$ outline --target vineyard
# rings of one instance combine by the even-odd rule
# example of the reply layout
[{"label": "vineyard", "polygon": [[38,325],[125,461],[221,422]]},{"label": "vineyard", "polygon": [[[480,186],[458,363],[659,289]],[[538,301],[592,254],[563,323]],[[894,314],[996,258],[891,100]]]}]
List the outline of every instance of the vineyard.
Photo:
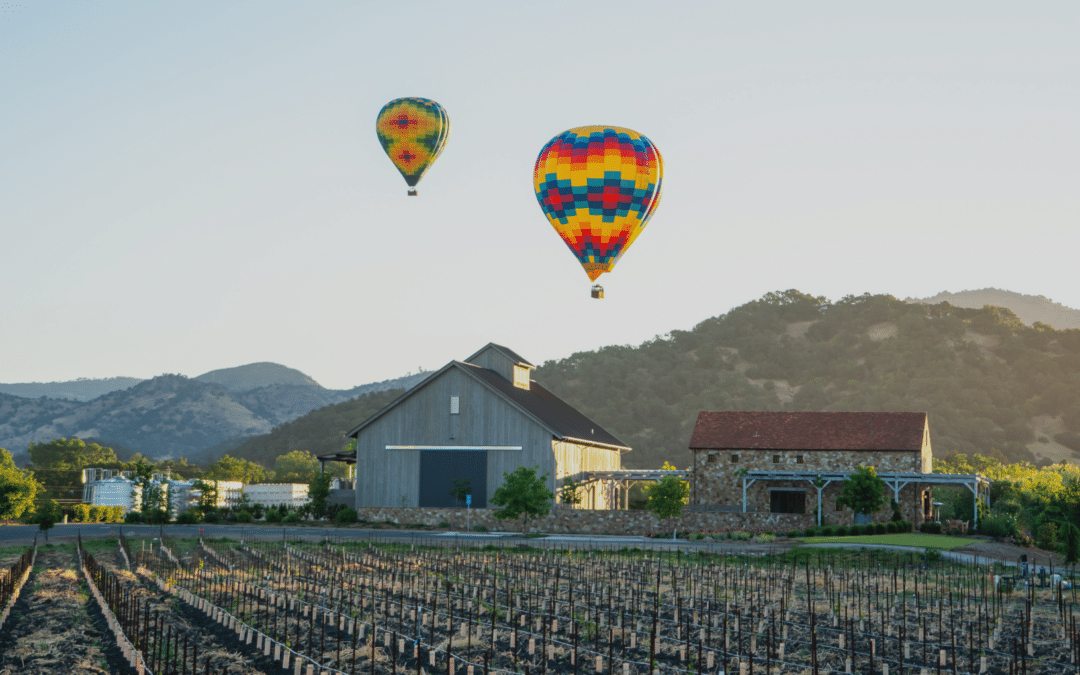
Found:
[{"label": "vineyard", "polygon": [[[129,540],[122,538],[49,551],[53,563],[70,568],[52,576],[84,588],[105,669],[93,670],[70,659],[57,664],[72,672],[208,673],[485,675],[489,673],[639,675],[841,673],[921,675],[1080,673],[1075,590],[1059,583],[1017,583],[1000,564],[964,565],[915,554],[800,549],[781,556],[720,556],[708,552],[427,546],[334,540],[289,539],[236,541],[187,539]],[[0,632],[1,666],[18,665],[29,615],[14,611]],[[51,571],[32,574],[16,606],[43,591],[34,585]]]}]

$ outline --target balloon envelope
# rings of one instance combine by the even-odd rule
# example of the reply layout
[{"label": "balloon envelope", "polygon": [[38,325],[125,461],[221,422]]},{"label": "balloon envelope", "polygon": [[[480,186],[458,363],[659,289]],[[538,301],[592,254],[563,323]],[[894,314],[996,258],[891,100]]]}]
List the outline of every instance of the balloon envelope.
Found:
[{"label": "balloon envelope", "polygon": [[379,113],[376,124],[378,137],[384,150],[401,173],[410,187],[415,186],[442,151],[449,136],[450,125],[448,116],[444,108],[435,101],[417,97],[398,98],[386,104]]},{"label": "balloon envelope", "polygon": [[533,181],[537,199],[548,220],[578,259],[592,281],[611,270],[647,224],[660,200],[662,185],[662,157],[649,138],[629,129],[611,126],[586,126],[568,130],[555,137],[545,145],[535,163]]}]

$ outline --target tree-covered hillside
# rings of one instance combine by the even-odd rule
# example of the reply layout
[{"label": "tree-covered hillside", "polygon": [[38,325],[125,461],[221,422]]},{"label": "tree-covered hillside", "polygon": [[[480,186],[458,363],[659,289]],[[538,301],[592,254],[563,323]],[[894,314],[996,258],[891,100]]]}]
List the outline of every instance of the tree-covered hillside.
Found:
[{"label": "tree-covered hillside", "polygon": [[296,450],[309,452],[314,455],[327,454],[343,450],[347,444],[343,434],[353,428],[402,394],[402,389],[392,389],[361,395],[354,399],[314,410],[288,423],[275,427],[272,432],[252,437],[228,453],[233,457],[250,460],[268,468],[273,468],[277,457]]},{"label": "tree-covered hillside", "polygon": [[1010,310],[994,307],[963,309],[944,303],[930,305],[904,302],[887,295],[849,296],[835,302],[794,291],[776,292],[703,322],[688,331],[674,331],[638,346],[613,346],[544,363],[533,377],[635,448],[622,459],[627,468],[659,467],[665,459],[683,467],[691,462],[687,444],[699,410],[927,411],[930,415],[930,428],[935,457],[978,453],[1008,462],[1075,460],[1080,449],[1080,330],[1057,331],[1046,325],[1024,326]]}]

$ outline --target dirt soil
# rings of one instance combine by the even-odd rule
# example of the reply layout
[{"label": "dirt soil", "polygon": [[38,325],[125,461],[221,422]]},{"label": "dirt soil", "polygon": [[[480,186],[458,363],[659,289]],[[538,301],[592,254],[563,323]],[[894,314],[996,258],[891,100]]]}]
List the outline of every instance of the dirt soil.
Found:
[{"label": "dirt soil", "polygon": [[88,590],[77,575],[73,553],[67,549],[39,551],[35,567],[0,634],[0,675],[38,673],[62,673],[72,675],[133,672],[128,668]]},{"label": "dirt soil", "polygon": [[1023,555],[1027,555],[1028,562],[1038,566],[1052,563],[1054,568],[1065,567],[1064,558],[1060,554],[1032,547],[1028,548],[1009,543],[994,541],[976,541],[971,544],[951,550],[955,552],[995,558],[1015,562]]}]

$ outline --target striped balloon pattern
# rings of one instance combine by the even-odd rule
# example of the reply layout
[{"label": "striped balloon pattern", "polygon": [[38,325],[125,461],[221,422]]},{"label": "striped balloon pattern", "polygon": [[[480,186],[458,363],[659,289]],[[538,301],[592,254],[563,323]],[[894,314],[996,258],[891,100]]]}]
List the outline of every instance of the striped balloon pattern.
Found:
[{"label": "striped balloon pattern", "polygon": [[644,135],[629,129],[611,126],[585,126],[568,130],[554,137],[544,146],[535,163],[533,180],[536,197],[548,220],[574,254],[592,281],[611,270],[645,227],[654,213],[661,197],[663,168],[662,157],[653,143]]},{"label": "striped balloon pattern", "polygon": [[435,101],[417,97],[398,98],[386,104],[379,113],[376,124],[378,137],[382,147],[410,187],[414,187],[442,152],[449,136],[450,122],[445,109]]}]

